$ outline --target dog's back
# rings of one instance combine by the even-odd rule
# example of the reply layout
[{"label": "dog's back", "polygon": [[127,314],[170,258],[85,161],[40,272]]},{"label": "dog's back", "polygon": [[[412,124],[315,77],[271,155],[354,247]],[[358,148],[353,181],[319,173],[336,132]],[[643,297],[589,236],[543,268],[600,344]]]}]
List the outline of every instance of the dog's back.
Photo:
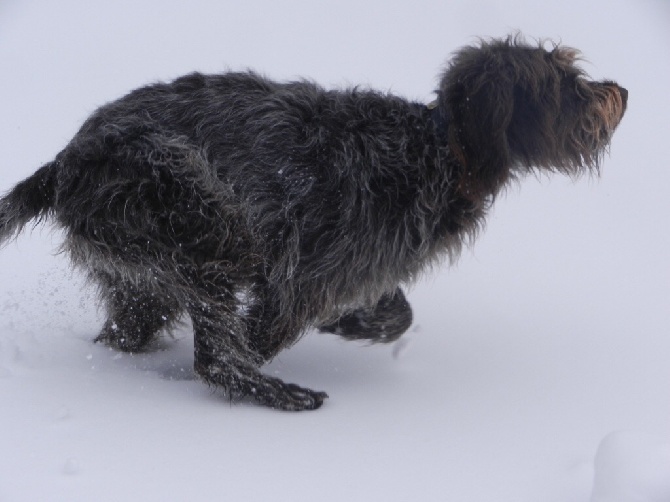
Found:
[{"label": "dog's back", "polygon": [[[196,370],[206,381],[226,387],[231,397],[247,395],[266,384],[262,402],[291,410],[319,406],[325,395],[285,384],[258,373],[257,366],[297,339],[312,324],[346,336],[388,341],[400,335],[411,323],[411,310],[397,284],[412,277],[436,249],[435,227],[415,228],[416,212],[448,202],[449,192],[447,184],[424,191],[422,186],[435,180],[424,172],[437,173],[435,131],[424,128],[425,107],[371,91],[326,91],[306,81],[279,85],[247,72],[215,76],[189,75],[169,84],[149,85],[97,110],[53,162],[16,187],[1,203],[4,235],[11,235],[32,218],[50,214],[66,232],[65,249],[98,287],[109,316],[97,340],[127,351],[143,350],[161,328],[169,327],[186,311],[192,318],[196,335]],[[332,324],[353,308],[373,308],[380,298],[379,323],[361,313]],[[225,358],[236,370],[220,365]]]},{"label": "dog's back", "polygon": [[[395,285],[414,276],[439,244],[442,252],[441,228],[417,229],[413,220],[421,205],[445,208],[449,199],[455,218],[438,224],[450,227],[454,248],[460,247],[459,229],[470,230],[459,218],[469,209],[457,210],[458,202],[439,170],[438,142],[432,129],[425,129],[425,106],[372,91],[350,90],[328,91],[308,81],[278,84],[251,73],[230,73],[222,75],[191,74],[171,83],[147,86],[101,108],[87,121],[63,154],[63,162],[73,172],[69,184],[81,187],[129,178],[135,183],[169,164],[170,175],[193,178],[201,191],[223,207],[237,205],[252,235],[249,240],[263,257],[270,282],[291,284],[282,291],[305,291],[309,307],[300,315],[312,318],[333,314],[336,304],[372,302]],[[147,157],[139,164],[130,158],[140,150]],[[72,167],[83,159],[93,159],[93,166]],[[63,203],[84,197],[84,193],[62,197]],[[70,215],[75,218],[82,208],[76,208]],[[104,206],[104,199],[91,205]],[[294,304],[294,297],[282,301]],[[68,226],[70,216],[61,222]]]}]

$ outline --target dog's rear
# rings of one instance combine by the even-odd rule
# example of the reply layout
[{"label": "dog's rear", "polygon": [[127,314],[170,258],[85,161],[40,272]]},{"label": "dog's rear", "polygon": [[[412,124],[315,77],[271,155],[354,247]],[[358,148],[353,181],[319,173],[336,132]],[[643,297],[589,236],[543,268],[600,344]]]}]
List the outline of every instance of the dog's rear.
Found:
[{"label": "dog's rear", "polygon": [[[247,225],[247,216],[229,185],[219,179],[200,149],[186,137],[136,118],[129,112],[130,118],[113,121],[110,116],[87,122],[70,144],[51,162],[20,183],[0,201],[0,240],[8,240],[32,220],[50,216],[65,232],[64,250],[97,287],[108,317],[96,339],[125,352],[143,351],[162,329],[168,328],[186,312],[193,322],[195,337],[195,370],[209,384],[225,389],[231,399],[251,396],[266,406],[289,410],[319,408],[326,395],[260,373],[259,367],[300,332],[294,328],[290,331],[275,320],[276,315],[263,273],[264,261],[258,252],[257,240]],[[247,316],[241,311],[240,293],[247,299]]]}]

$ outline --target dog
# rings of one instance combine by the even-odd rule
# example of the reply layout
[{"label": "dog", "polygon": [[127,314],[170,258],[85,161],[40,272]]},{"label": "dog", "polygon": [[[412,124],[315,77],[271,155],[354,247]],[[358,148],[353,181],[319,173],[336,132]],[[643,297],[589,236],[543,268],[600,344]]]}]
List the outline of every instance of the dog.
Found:
[{"label": "dog", "polygon": [[205,382],[223,390],[231,400],[248,399],[279,410],[317,409],[328,395],[263,374],[259,368],[311,328],[359,341],[392,342],[412,324],[412,312],[402,288],[442,259],[453,260],[476,235],[498,193],[512,181],[532,172],[560,172],[571,176],[598,171],[614,131],[626,110],[628,91],[612,81],[591,81],[578,65],[579,51],[545,42],[530,44],[517,35],[482,41],[457,51],[441,76],[436,100],[429,105],[366,89],[327,90],[309,81],[277,83],[252,72],[231,72],[217,75],[189,74],[173,81],[145,86],[96,110],[58,156],[0,198],[0,242],[16,236],[28,221],[49,218],[65,230],[64,249],[97,287],[108,316],[96,341],[127,352],[145,351],[158,334],[187,314],[194,325],[194,371]]}]

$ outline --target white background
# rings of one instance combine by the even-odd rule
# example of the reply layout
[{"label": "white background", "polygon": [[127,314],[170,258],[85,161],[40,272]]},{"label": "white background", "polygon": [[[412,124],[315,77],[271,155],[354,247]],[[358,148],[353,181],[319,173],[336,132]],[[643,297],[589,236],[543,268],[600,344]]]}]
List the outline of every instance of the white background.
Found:
[{"label": "white background", "polygon": [[586,70],[595,78],[613,78],[630,90],[629,109],[615,137],[600,179],[528,179],[499,199],[481,239],[454,267],[432,272],[409,292],[416,323],[398,347],[367,347],[312,333],[264,370],[291,381],[330,393],[320,411],[297,414],[276,412],[246,404],[233,406],[192,377],[192,337],[187,325],[152,354],[124,356],[90,343],[102,324],[91,290],[56,251],[61,237],[48,226],[39,227],[0,249],[0,501],[178,500],[584,502],[670,501],[670,196],[670,95],[670,8],[665,1],[393,1],[385,0],[299,1],[249,0],[244,2],[191,0],[39,1],[3,0],[0,4],[0,188],[3,192],[57,154],[94,108],[141,85],[190,72],[252,68],[280,80],[307,76],[328,87],[361,84],[428,102],[450,52],[480,36],[502,36],[518,28],[529,37],[548,37],[583,50]]}]

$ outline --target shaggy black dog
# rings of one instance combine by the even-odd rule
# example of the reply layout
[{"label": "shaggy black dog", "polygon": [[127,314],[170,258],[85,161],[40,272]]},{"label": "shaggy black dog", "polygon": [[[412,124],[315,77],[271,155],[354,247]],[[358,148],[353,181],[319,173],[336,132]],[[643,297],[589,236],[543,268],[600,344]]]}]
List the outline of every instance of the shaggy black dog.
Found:
[{"label": "shaggy black dog", "polygon": [[0,241],[17,234],[29,220],[50,217],[67,232],[64,247],[97,285],[109,316],[96,340],[125,351],[139,351],[187,312],[194,326],[196,372],[204,381],[222,388],[233,399],[249,396],[264,405],[285,410],[315,409],[328,396],[263,374],[258,369],[312,326],[351,339],[385,342],[397,339],[412,323],[411,309],[399,285],[411,282],[422,271],[445,256],[452,259],[480,227],[494,198],[510,180],[534,170],[557,171],[572,175],[595,170],[626,107],[627,91],[611,81],[591,82],[575,64],[578,51],[560,46],[527,45],[518,36],[502,40],[485,41],[457,52],[441,78],[436,100],[431,106],[368,90],[326,90],[310,82],[277,83],[252,73],[196,74],[139,89],[97,110],[60,154],[0,199]]}]

